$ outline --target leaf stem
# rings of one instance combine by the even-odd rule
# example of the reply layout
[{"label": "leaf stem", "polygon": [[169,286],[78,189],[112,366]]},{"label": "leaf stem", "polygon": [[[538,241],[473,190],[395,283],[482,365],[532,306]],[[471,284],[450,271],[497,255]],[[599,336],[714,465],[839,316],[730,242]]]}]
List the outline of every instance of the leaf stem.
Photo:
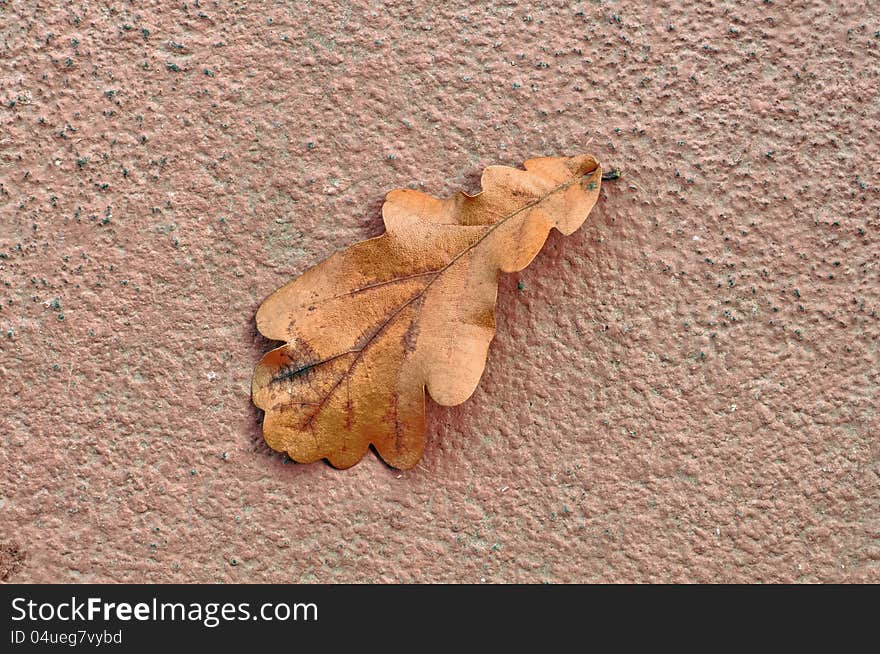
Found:
[{"label": "leaf stem", "polygon": [[621,175],[620,171],[616,168],[613,168],[607,172],[603,172],[602,177],[602,181],[610,181],[620,179]]}]

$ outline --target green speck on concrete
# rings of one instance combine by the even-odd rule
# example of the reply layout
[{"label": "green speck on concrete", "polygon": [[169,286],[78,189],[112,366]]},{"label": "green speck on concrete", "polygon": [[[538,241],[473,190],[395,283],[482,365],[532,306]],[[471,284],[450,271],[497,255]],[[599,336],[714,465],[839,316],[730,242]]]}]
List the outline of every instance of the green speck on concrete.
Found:
[{"label": "green speck on concrete", "polygon": [[61,303],[60,298],[54,298],[50,304],[50,307],[54,310],[59,310],[61,307]]},{"label": "green speck on concrete", "polygon": [[526,288],[525,287],[524,283],[520,280],[518,280],[517,283],[517,287],[518,291],[522,291]]},{"label": "green speck on concrete", "polygon": [[166,65],[167,69],[173,72],[180,72],[181,68],[175,63],[171,62],[167,62]]}]

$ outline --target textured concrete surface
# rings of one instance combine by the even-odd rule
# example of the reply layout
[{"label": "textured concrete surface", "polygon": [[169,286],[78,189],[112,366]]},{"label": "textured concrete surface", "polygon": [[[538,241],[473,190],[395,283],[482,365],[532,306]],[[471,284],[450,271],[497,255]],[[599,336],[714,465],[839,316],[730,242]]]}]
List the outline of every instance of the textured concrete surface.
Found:
[{"label": "textured concrete surface", "polygon": [[[12,2],[0,3],[0,371],[0,572],[10,581],[484,581],[880,581],[880,456],[878,398],[880,9],[874,2],[640,2],[527,3],[236,3]],[[348,471],[288,462],[264,446],[248,389],[253,365],[272,344],[255,335],[253,315],[263,297],[334,250],[380,232],[379,209],[385,190],[410,185],[439,195],[474,188],[484,165],[581,151],[623,170],[624,178],[608,185],[589,223],[568,239],[554,233],[530,269],[502,280],[496,338],[482,383],[471,401],[451,409],[428,405],[428,447],[419,468],[400,474],[371,455]]]}]

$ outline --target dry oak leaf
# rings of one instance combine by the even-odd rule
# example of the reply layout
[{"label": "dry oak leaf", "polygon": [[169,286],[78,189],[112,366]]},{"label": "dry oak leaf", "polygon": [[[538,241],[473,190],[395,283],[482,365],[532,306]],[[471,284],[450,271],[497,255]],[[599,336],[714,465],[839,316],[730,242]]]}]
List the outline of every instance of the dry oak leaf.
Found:
[{"label": "dry oak leaf", "polygon": [[415,190],[394,190],[387,194],[382,210],[386,233],[334,254],[276,291],[263,302],[256,315],[257,328],[265,337],[287,343],[267,353],[255,369],[252,388],[253,402],[264,411],[263,432],[268,445],[302,463],[326,459],[338,469],[357,464],[372,443],[387,464],[404,470],[416,466],[424,449],[425,388],[439,405],[457,405],[470,397],[479,382],[495,330],[494,312],[499,274],[523,270],[539,252],[553,226],[567,236],[580,227],[599,197],[602,171],[593,156],[584,156],[535,158],[524,162],[524,170],[502,166],[488,166],[481,178],[482,192],[472,197],[462,192],[443,200]]}]

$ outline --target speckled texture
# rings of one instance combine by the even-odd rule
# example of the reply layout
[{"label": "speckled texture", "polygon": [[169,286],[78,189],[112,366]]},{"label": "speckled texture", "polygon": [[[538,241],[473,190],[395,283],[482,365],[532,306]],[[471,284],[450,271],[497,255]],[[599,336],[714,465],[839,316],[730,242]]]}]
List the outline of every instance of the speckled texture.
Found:
[{"label": "speckled texture", "polygon": [[[880,11],[874,2],[565,3],[542,9],[514,3],[248,4],[204,1],[180,3],[0,3],[0,394],[0,546],[11,581],[309,581],[332,582],[405,581],[880,581],[880,461],[878,390]],[[351,470],[290,463],[261,444],[259,411],[248,400],[252,367],[271,344],[256,335],[253,314],[265,295],[337,249],[380,232],[379,210],[385,190],[410,185],[437,194],[475,188],[484,165],[583,151],[622,169],[583,228],[567,239],[554,234],[529,269],[501,280],[496,339],[482,383],[471,400],[456,408],[428,407],[428,447],[419,468],[400,474],[371,455]]]}]

